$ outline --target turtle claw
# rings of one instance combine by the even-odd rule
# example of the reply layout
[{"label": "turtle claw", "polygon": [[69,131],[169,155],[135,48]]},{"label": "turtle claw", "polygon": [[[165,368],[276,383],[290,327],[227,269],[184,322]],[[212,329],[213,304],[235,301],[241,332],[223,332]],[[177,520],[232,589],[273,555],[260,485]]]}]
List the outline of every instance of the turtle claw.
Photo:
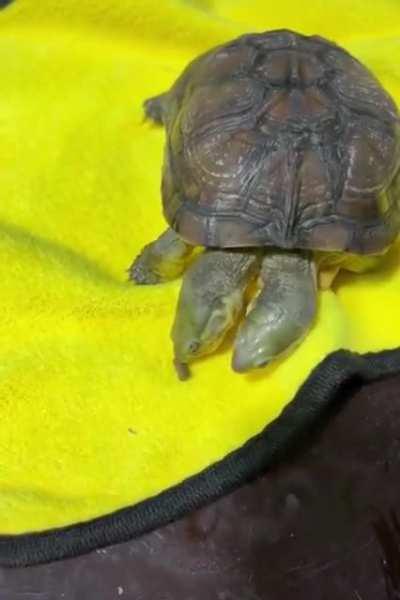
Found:
[{"label": "turtle claw", "polygon": [[129,274],[129,280],[139,285],[153,285],[158,284],[163,282],[162,278],[149,267],[148,261],[146,257],[142,251],[135,259],[132,264],[127,270]]},{"label": "turtle claw", "polygon": [[134,260],[129,269],[129,279],[141,285],[151,285],[168,282],[180,276],[186,267],[186,260],[192,252],[193,248],[181,239],[172,229],[168,228],[154,241],[144,246],[139,254]]}]

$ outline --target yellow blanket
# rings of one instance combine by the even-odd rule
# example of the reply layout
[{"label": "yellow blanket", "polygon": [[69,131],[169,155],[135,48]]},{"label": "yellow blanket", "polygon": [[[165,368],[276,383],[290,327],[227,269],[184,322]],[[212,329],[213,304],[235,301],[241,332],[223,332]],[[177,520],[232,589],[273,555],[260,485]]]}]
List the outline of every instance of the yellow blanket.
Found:
[{"label": "yellow blanket", "polygon": [[400,247],[393,249],[379,273],[342,276],[336,291],[321,292],[317,324],[305,342],[288,358],[266,371],[241,377],[230,370],[230,349],[195,364],[190,381],[181,384],[172,368],[169,334],[180,282],[143,288],[127,282],[126,269],[141,247],[164,229],[159,192],[164,130],[142,120],[142,100],[167,89],[190,59],[212,46],[245,32],[287,27],[307,34],[318,33],[342,44],[375,72],[389,92],[400,101],[400,4],[391,0],[318,0],[304,4],[296,0],[68,0],[64,2],[16,0],[0,11],[0,193],[1,301],[0,326],[0,534],[42,531],[91,520],[140,503],[200,472],[242,446],[280,414],[317,364],[333,351],[344,348],[364,354],[400,346]]}]

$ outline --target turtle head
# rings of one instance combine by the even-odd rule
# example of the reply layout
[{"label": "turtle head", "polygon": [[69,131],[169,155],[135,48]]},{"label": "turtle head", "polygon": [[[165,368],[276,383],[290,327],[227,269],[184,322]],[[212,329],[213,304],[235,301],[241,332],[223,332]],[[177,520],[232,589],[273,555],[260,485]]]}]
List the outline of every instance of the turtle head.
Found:
[{"label": "turtle head", "polygon": [[238,291],[222,296],[217,296],[213,298],[207,298],[207,294],[198,293],[201,289],[193,289],[188,281],[188,285],[183,284],[178,304],[175,319],[171,333],[176,359],[181,363],[188,363],[199,357],[213,352],[221,343],[227,332],[235,322],[242,305],[242,296]]},{"label": "turtle head", "polygon": [[278,344],[273,332],[271,333],[270,329],[263,320],[258,318],[257,311],[253,311],[240,326],[236,335],[234,351],[232,359],[232,366],[233,370],[239,373],[247,372],[252,369],[265,367],[272,359],[276,357]]}]

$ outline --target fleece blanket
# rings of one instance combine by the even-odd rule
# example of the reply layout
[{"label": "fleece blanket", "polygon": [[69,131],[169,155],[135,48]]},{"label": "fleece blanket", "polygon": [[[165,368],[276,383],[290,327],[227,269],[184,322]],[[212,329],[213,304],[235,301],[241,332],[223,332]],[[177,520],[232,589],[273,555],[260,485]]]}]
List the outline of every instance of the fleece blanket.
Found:
[{"label": "fleece blanket", "polygon": [[142,287],[129,283],[126,270],[143,245],[158,235],[165,226],[161,212],[160,183],[164,130],[143,120],[142,101],[167,89],[192,57],[243,32],[290,28],[306,34],[318,33],[341,44],[372,69],[394,98],[400,99],[400,4],[391,0],[315,0],[305,4],[297,1],[231,0],[68,0],[64,2],[17,0],[1,3],[0,20],[0,194],[0,284],[0,562],[5,565],[27,565],[70,556],[138,535],[177,518],[246,482],[274,461],[329,408],[347,379],[371,379],[400,371],[400,245],[393,247],[381,268],[366,275],[341,275],[333,290],[319,293],[318,319],[309,336],[289,357],[258,373],[239,375],[230,371],[230,347],[193,365],[192,379],[182,384],[173,369],[169,333],[181,281]]}]

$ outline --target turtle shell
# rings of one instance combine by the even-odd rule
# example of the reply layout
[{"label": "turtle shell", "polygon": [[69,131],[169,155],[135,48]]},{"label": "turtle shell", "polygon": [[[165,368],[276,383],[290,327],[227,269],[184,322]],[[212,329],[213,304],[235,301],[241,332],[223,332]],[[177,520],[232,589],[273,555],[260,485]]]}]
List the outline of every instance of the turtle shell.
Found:
[{"label": "turtle shell", "polygon": [[342,48],[318,36],[305,36],[284,29],[260,34],[249,34],[207,52],[189,65],[166,96],[164,121],[167,133],[162,186],[164,214],[170,225],[187,241],[204,246],[223,247],[269,246],[354,252],[364,254],[381,252],[395,239],[400,229],[400,118],[394,102],[369,70]]}]

